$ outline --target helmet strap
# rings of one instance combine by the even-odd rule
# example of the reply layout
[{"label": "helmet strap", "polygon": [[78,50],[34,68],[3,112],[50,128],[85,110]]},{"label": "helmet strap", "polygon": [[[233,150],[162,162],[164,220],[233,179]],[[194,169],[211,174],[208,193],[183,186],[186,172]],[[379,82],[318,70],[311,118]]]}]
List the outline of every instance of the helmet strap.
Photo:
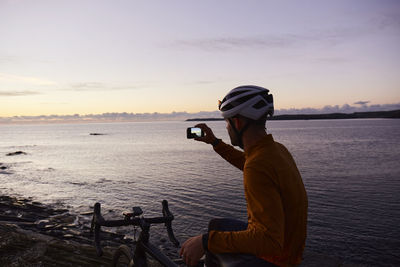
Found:
[{"label": "helmet strap", "polygon": [[243,140],[243,134],[248,127],[249,127],[250,123],[248,121],[240,130],[240,131],[237,129],[232,119],[233,118],[229,118],[228,120],[234,132],[238,138],[239,143],[239,147],[243,149],[244,149]]}]

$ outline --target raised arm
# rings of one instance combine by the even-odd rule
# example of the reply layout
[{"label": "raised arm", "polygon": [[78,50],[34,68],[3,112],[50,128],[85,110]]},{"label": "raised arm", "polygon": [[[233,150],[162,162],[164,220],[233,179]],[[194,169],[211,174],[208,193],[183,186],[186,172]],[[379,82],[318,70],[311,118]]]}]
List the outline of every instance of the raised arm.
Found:
[{"label": "raised arm", "polygon": [[245,160],[244,152],[236,149],[232,146],[225,143],[221,140],[215,137],[213,132],[207,125],[202,123],[195,126],[201,128],[204,132],[206,136],[194,139],[198,141],[204,142],[208,144],[212,144],[215,151],[223,158],[236,167],[243,171]]},{"label": "raised arm", "polygon": [[234,166],[238,168],[243,171],[245,161],[245,157],[244,152],[241,151],[236,149],[232,146],[227,144],[222,141],[220,141],[215,147],[214,145],[214,150],[223,158]]}]

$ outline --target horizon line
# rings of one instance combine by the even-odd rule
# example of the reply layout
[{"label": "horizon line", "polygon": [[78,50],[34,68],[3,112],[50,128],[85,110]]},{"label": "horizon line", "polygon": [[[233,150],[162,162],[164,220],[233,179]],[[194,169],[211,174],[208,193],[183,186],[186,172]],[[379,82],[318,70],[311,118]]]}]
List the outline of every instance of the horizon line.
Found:
[{"label": "horizon line", "polygon": [[[82,114],[58,115],[54,114],[46,115],[19,115],[8,117],[0,117],[0,124],[33,123],[46,123],[91,122],[120,122],[161,121],[184,120],[196,118],[222,118],[220,111],[216,110],[214,111],[186,112],[187,111],[165,113],[155,112],[136,113],[120,112],[110,112],[95,114]],[[274,115],[307,115],[337,113],[343,113],[347,114],[357,112],[367,112],[390,111],[400,109],[400,103],[379,105],[371,105],[355,103],[359,106],[351,106],[347,104],[341,106],[337,105],[333,106],[326,106],[322,108],[304,108],[298,109],[294,108],[286,109],[276,109]]]}]

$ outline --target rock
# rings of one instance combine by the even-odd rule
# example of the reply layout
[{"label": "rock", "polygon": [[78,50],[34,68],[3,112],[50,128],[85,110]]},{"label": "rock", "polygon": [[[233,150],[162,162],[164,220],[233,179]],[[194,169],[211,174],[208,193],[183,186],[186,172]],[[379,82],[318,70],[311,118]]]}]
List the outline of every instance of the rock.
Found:
[{"label": "rock", "polygon": [[49,235],[61,238],[64,236],[64,232],[60,230],[51,230],[45,233],[49,233]]},{"label": "rock", "polygon": [[56,225],[50,224],[49,224],[47,226],[46,224],[44,228],[46,229],[44,230],[53,229],[57,226]]},{"label": "rock", "polygon": [[48,224],[50,224],[50,221],[46,219],[44,220],[40,220],[36,222],[35,223],[37,228],[41,229],[45,229]]},{"label": "rock", "polygon": [[55,225],[54,229],[57,230],[64,229],[65,228],[62,224],[58,224],[56,225]]},{"label": "rock", "polygon": [[[39,207],[44,208],[42,204],[42,203],[34,201],[32,201],[31,204],[37,207]],[[27,201],[22,201],[25,202]]]},{"label": "rock", "polygon": [[89,266],[110,266],[112,261],[112,253],[114,249],[104,247],[104,255],[98,258],[94,246],[83,243],[81,241],[75,242],[69,238],[65,241],[41,234],[23,230],[16,228],[15,226],[0,224],[0,254],[0,266]]},{"label": "rock", "polygon": [[[74,215],[65,209],[54,209],[52,206],[44,205],[31,199],[26,199],[4,196],[0,196],[0,266],[66,266],[64,265],[55,263],[63,262],[61,258],[68,262],[68,266],[108,266],[110,265],[95,261],[103,258],[97,258],[93,244],[93,234],[90,234],[90,222],[89,217],[81,217],[87,220],[81,222],[79,219],[80,215]],[[108,245],[114,249],[122,244],[126,244],[131,240],[125,238],[125,235],[111,232],[107,232],[102,229],[101,237],[104,250]],[[75,262],[76,257],[75,250],[70,247],[73,242],[76,242],[79,246],[86,245],[85,249],[80,252],[84,257]],[[22,231],[23,235],[28,234],[28,240],[19,242],[14,232],[6,231],[12,227],[13,231]],[[46,239],[38,244],[38,235]],[[36,250],[41,255],[36,258],[35,253]],[[69,255],[63,258],[60,254]],[[51,258],[50,260],[44,264],[45,260]],[[60,249],[54,246],[61,245]],[[25,260],[31,258],[32,255],[32,261]],[[42,250],[42,244],[46,249]],[[90,249],[90,255],[86,252]],[[74,264],[70,263],[74,260]],[[6,244],[13,244],[9,246]]]},{"label": "rock", "polygon": [[64,234],[63,237],[66,238],[72,238],[75,236],[71,234]]},{"label": "rock", "polygon": [[134,242],[133,241],[133,239],[129,237],[125,236],[123,237],[125,238],[123,238],[125,242],[130,243]]},{"label": "rock", "polygon": [[2,163],[0,163],[0,173],[3,174],[13,174],[7,171],[5,171],[10,169],[10,167]]},{"label": "rock", "polygon": [[17,151],[15,152],[7,153],[6,156],[10,156],[21,155],[27,155],[27,153],[22,151]]},{"label": "rock", "polygon": [[71,224],[75,222],[76,216],[72,215],[67,213],[68,214],[60,214],[52,216],[50,218],[51,221],[64,224]]},{"label": "rock", "polygon": [[90,211],[86,212],[80,213],[80,215],[85,216],[92,216],[94,212],[93,211]]},{"label": "rock", "polygon": [[17,216],[12,216],[14,215],[9,216],[0,214],[0,221],[17,222],[32,222],[32,220],[25,218],[21,218]]},{"label": "rock", "polygon": [[30,222],[35,222],[42,219],[45,219],[49,216],[47,216],[43,213],[38,214],[40,213],[30,212],[25,212],[23,215],[23,217],[27,220],[32,221]]},{"label": "rock", "polygon": [[80,236],[81,234],[82,233],[76,230],[68,230],[68,234],[75,236]]}]

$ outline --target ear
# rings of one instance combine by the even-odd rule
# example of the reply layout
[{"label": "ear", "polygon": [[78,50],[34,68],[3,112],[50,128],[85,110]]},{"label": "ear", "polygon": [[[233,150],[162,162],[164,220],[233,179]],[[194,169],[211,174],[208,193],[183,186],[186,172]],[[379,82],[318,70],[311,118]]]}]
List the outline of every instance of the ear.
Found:
[{"label": "ear", "polygon": [[233,122],[237,130],[240,131],[240,130],[243,126],[243,122],[241,118],[234,117],[233,120]]}]

